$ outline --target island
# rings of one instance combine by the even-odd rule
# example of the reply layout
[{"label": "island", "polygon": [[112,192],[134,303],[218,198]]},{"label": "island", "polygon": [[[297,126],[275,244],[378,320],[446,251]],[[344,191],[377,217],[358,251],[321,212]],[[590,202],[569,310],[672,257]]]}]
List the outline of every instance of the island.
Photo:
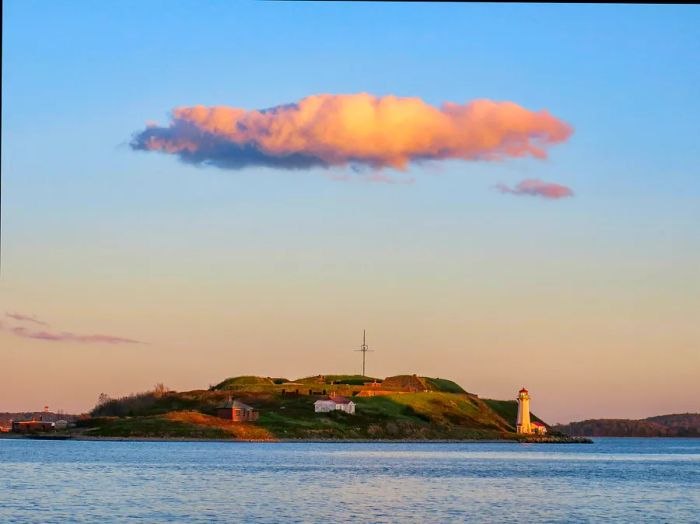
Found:
[{"label": "island", "polygon": [[587,438],[571,437],[554,429],[529,411],[529,404],[524,404],[528,414],[519,413],[519,401],[486,399],[466,391],[452,380],[411,375],[398,375],[382,379],[355,375],[318,375],[292,380],[279,377],[241,376],[229,378],[206,389],[177,392],[160,385],[146,392],[115,398],[103,394],[90,414],[72,417],[69,424],[51,432],[44,431],[46,426],[25,421],[15,422],[14,435],[37,438],[207,440],[272,441],[496,441],[567,443],[590,442]]}]

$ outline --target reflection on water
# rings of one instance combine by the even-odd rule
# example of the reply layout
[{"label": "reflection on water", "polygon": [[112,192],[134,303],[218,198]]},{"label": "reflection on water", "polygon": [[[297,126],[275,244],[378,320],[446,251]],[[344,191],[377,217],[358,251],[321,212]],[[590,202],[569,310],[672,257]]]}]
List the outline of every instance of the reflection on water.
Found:
[{"label": "reflection on water", "polygon": [[700,440],[660,439],[598,439],[594,445],[440,444],[316,444],[103,442],[0,440],[0,522],[120,522],[139,519],[145,522],[308,522],[331,521],[380,522],[613,522],[700,522]]}]

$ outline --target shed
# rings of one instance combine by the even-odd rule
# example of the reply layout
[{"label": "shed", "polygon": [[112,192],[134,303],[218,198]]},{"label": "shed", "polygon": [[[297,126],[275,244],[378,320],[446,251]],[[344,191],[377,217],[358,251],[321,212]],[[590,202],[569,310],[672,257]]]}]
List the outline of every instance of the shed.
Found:
[{"label": "shed", "polygon": [[227,401],[217,406],[217,417],[224,419],[231,420],[235,422],[246,422],[258,420],[259,415],[259,411],[252,407],[242,402],[229,398]]}]

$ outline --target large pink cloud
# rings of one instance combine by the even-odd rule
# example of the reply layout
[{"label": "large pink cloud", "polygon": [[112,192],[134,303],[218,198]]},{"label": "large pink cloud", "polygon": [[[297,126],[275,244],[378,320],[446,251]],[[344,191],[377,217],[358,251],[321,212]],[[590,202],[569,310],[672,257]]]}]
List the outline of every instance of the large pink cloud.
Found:
[{"label": "large pink cloud", "polygon": [[137,150],[157,151],[176,155],[185,162],[237,169],[253,166],[264,166],[288,169],[352,165],[405,170],[411,162],[448,159],[475,160],[497,160],[514,157],[545,158],[548,147],[566,140],[573,132],[571,126],[553,116],[546,110],[532,111],[512,102],[498,102],[482,99],[463,104],[447,102],[439,107],[432,106],[418,98],[380,97],[362,93],[347,95],[322,94],[307,97],[295,103],[264,110],[249,110],[225,106],[207,107],[203,106],[181,107],[172,110],[172,121],[166,126],[150,125],[132,138],[131,147]]},{"label": "large pink cloud", "polygon": [[571,197],[574,195],[573,191],[568,187],[554,183],[547,182],[536,179],[527,179],[520,182],[513,188],[503,184],[498,184],[495,188],[502,193],[523,196],[537,196],[549,199],[557,199]]}]

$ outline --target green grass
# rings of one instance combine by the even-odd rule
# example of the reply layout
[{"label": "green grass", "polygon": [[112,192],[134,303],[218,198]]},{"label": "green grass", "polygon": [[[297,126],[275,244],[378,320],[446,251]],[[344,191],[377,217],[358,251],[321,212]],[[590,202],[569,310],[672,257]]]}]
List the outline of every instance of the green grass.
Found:
[{"label": "green grass", "polygon": [[268,404],[260,406],[261,414],[258,424],[278,438],[361,438],[365,439],[380,438],[411,438],[420,439],[443,438],[499,438],[506,425],[479,400],[463,394],[432,392],[370,397],[357,397],[353,399],[356,404],[356,415],[349,415],[339,412],[324,414],[314,413],[313,403],[316,397],[286,397],[270,400]]},{"label": "green grass", "polygon": [[243,386],[273,386],[275,383],[274,379],[269,377],[249,376],[239,376],[237,377],[232,377],[228,378],[211,388],[213,390],[222,390],[236,388]]},{"label": "green grass", "polygon": [[86,436],[132,437],[165,438],[193,438],[214,439],[231,438],[230,434],[222,429],[177,421],[170,420],[156,416],[147,416],[149,417],[122,418],[106,421],[95,428],[85,432]]},{"label": "green grass", "polygon": [[428,384],[433,390],[442,392],[453,393],[466,393],[464,389],[456,383],[452,381],[445,379],[438,378],[422,377]]}]

